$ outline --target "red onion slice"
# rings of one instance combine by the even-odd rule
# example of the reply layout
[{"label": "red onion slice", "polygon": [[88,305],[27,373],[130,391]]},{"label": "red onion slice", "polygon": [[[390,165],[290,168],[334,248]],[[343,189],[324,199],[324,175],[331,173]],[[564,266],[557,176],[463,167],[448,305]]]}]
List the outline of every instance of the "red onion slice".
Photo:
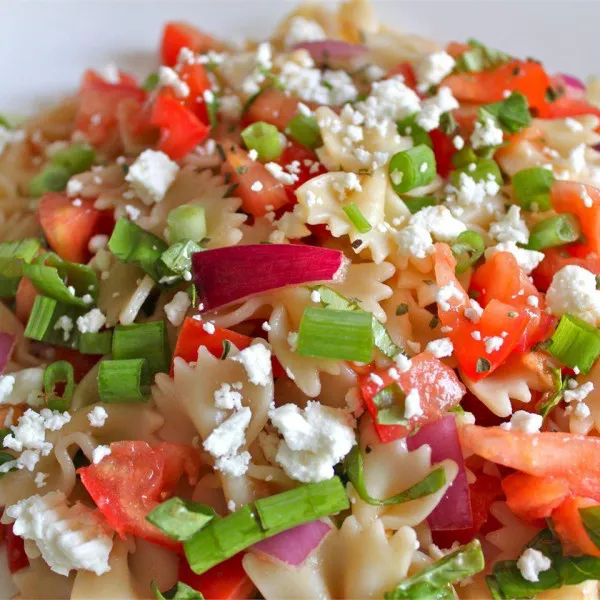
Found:
[{"label": "red onion slice", "polygon": [[561,73],[556,76],[561,79],[565,87],[572,88],[579,90],[585,90],[585,84],[578,78],[572,75]]},{"label": "red onion slice", "polygon": [[11,356],[15,345],[16,345],[16,336],[8,333],[0,332],[0,373],[2,373],[6,367]]},{"label": "red onion slice", "polygon": [[473,527],[473,522],[469,489],[462,451],[454,416],[446,415],[435,422],[425,425],[415,434],[407,438],[407,446],[409,450],[413,451],[425,444],[431,445],[431,463],[437,463],[447,459],[452,459],[458,466],[459,471],[454,481],[435,509],[428,517],[428,522],[432,531],[454,530],[467,529]]},{"label": "red onion slice", "polygon": [[193,268],[193,278],[199,301],[203,306],[201,310],[209,311],[246,298],[250,296],[292,285],[323,282],[341,282],[345,277],[349,261],[341,251],[318,247],[288,244],[260,244],[254,245],[226,247],[195,253],[192,258]]},{"label": "red onion slice", "polygon": [[350,43],[340,40],[324,40],[320,41],[304,42],[294,46],[294,49],[303,49],[307,50],[315,61],[320,62],[330,60],[347,60],[363,54],[367,52],[367,48],[363,45]]},{"label": "red onion slice", "polygon": [[250,547],[254,550],[272,557],[280,561],[295,567],[300,566],[306,559],[320,544],[324,538],[331,530],[331,526],[320,520],[301,525],[282,532],[259,542]]}]

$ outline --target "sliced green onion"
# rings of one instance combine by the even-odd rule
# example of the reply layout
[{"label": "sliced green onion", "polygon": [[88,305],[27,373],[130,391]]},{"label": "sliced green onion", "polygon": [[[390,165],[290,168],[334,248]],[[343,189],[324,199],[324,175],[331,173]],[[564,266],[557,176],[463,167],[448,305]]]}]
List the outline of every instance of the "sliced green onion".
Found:
[{"label": "sliced green onion", "polygon": [[155,90],[158,86],[159,82],[159,75],[156,71],[148,75],[141,84],[141,88],[146,91],[151,92]]},{"label": "sliced green onion", "polygon": [[161,593],[155,581],[151,581],[151,589],[156,600],[204,600],[204,596],[202,594],[186,584],[180,581],[171,589],[163,593]]},{"label": "sliced green onion", "polygon": [[456,60],[455,71],[460,73],[463,72],[478,72],[484,70],[493,68],[510,60],[512,58],[507,54],[498,50],[490,48],[472,39],[467,42],[473,49],[463,52]]},{"label": "sliced green onion", "polygon": [[377,409],[377,424],[384,425],[408,425],[408,421],[405,417],[405,395],[398,383],[394,382],[377,393],[373,397],[373,402]]},{"label": "sliced green onion", "polygon": [[[325,285],[311,287],[311,290],[317,291],[320,296],[320,301],[323,307],[338,310],[343,310],[360,311],[361,309],[357,303],[352,302]],[[373,318],[373,324],[374,344],[386,357],[393,358],[404,351],[394,343],[386,329],[377,319]]]},{"label": "sliced green onion", "polygon": [[212,99],[208,99],[205,95],[205,101],[209,123],[211,128],[215,128],[217,126],[218,122],[219,100],[219,96],[213,92],[212,95]]},{"label": "sliced green onion", "polygon": [[23,240],[0,243],[0,297],[11,298],[15,296],[17,288],[23,274],[23,267],[25,263],[29,263],[37,253],[41,245],[38,239],[31,238]]},{"label": "sliced green onion", "polygon": [[116,360],[105,360],[100,363],[97,380],[98,384],[98,393],[103,402],[110,403],[145,402],[150,392],[151,380],[148,371],[146,359],[140,359]]},{"label": "sliced green onion", "polygon": [[214,509],[206,505],[194,502],[186,501],[178,497],[174,497],[164,502],[152,510],[146,519],[175,541],[184,541],[199,531],[209,523],[216,515]]},{"label": "sliced green onion", "polygon": [[397,129],[399,134],[403,136],[409,136],[412,138],[414,146],[425,145],[432,148],[433,144],[430,136],[426,130],[416,123],[416,117],[418,113],[417,113],[397,122]]},{"label": "sliced green onion", "polygon": [[18,259],[28,263],[31,262],[41,247],[41,243],[39,239],[35,238],[22,239],[24,240],[10,241],[0,243],[0,259]]},{"label": "sliced green onion", "polygon": [[23,273],[40,292],[65,304],[69,304],[83,308],[90,307],[96,300],[98,293],[98,280],[95,271],[86,265],[64,261],[52,253],[46,253],[33,263],[24,265]]},{"label": "sliced green onion", "polygon": [[421,144],[410,149],[396,153],[391,159],[388,167],[390,180],[393,188],[399,194],[408,192],[415,188],[421,187],[427,185],[432,182],[436,175],[436,165],[435,156],[432,150],[428,146]]},{"label": "sliced green onion", "polygon": [[313,149],[322,145],[322,140],[319,127],[315,117],[301,114],[297,114],[287,123],[287,130],[290,136],[296,141],[304,146]]},{"label": "sliced green onion", "polygon": [[480,115],[484,117],[490,115],[495,118],[504,131],[512,134],[516,133],[529,126],[532,120],[528,105],[527,98],[519,92],[513,92],[509,97],[499,102],[485,105],[480,108]]},{"label": "sliced green onion", "polygon": [[133,223],[122,216],[117,222],[107,246],[120,262],[138,265],[158,283],[163,274],[160,268],[159,257],[167,250],[168,246],[163,240]]},{"label": "sliced green onion", "polygon": [[463,273],[477,261],[483,254],[485,250],[485,243],[481,235],[474,231],[467,230],[458,235],[451,247],[452,252],[456,260],[456,273]]},{"label": "sliced green onion", "polygon": [[580,235],[580,229],[579,222],[576,216],[569,213],[565,213],[537,222],[531,229],[527,248],[538,251],[553,247],[559,246],[576,241]]},{"label": "sliced green onion", "polygon": [[517,172],[512,178],[512,182],[515,195],[521,207],[527,211],[545,211],[551,209],[550,190],[555,180],[554,176],[551,170],[539,167],[534,167]]},{"label": "sliced green onion", "polygon": [[342,207],[348,218],[354,226],[356,230],[360,233],[365,233],[369,232],[372,228],[371,224],[369,223],[355,203],[351,203]]},{"label": "sliced green onion", "polygon": [[369,363],[372,359],[372,351],[374,343],[373,324],[373,314],[363,311],[332,310],[325,308],[317,308],[307,307],[302,317],[298,334],[297,353],[302,356],[311,356],[325,358],[334,358]]},{"label": "sliced green onion", "polygon": [[89,170],[94,163],[95,159],[95,150],[90,146],[86,144],[74,144],[68,148],[55,152],[52,156],[51,160],[53,164],[67,169],[71,174],[77,174]]},{"label": "sliced green onion", "polygon": [[168,372],[171,364],[171,357],[165,321],[150,322],[127,325],[117,325],[114,330],[112,344],[112,357],[117,360],[143,358],[147,360],[148,372],[152,378],[158,372]]},{"label": "sliced green onion", "polygon": [[29,186],[29,194],[33,197],[40,197],[48,192],[59,192],[64,190],[71,176],[71,171],[65,167],[51,164],[46,167],[43,171],[31,179]]},{"label": "sliced green onion", "polygon": [[459,187],[460,183],[460,174],[464,173],[476,182],[493,180],[499,185],[503,185],[503,178],[498,164],[492,158],[478,158],[477,162],[470,163],[475,165],[474,169],[470,168],[470,164],[457,169],[451,173],[451,182],[455,187]]},{"label": "sliced green onion", "polygon": [[369,495],[364,479],[363,460],[358,444],[351,451],[347,456],[344,462],[347,475],[354,488],[362,500],[367,503],[372,505],[385,506],[400,504],[430,495],[440,490],[446,483],[445,469],[442,467],[435,469],[424,478],[406,490],[389,498],[383,500],[374,498]]},{"label": "sliced green onion", "polygon": [[554,333],[547,351],[562,363],[572,368],[577,367],[582,373],[587,374],[600,354],[600,330],[584,321],[570,314],[564,314],[561,319]]},{"label": "sliced green onion", "polygon": [[[37,295],[24,333],[25,337],[39,341],[43,341],[52,344],[70,347],[76,347],[78,336],[78,331],[75,325],[76,320],[82,313],[75,307],[59,303],[55,299],[40,295]],[[64,317],[73,327],[67,334],[62,328],[58,327],[60,317]]]},{"label": "sliced green onion", "polygon": [[477,163],[480,158],[470,146],[466,146],[452,156],[452,163],[456,169],[460,169],[468,166],[473,163]]},{"label": "sliced green onion", "polygon": [[407,196],[403,196],[402,200],[411,213],[411,214],[415,214],[425,207],[429,206],[433,206],[437,204],[437,199],[433,196],[411,197]]},{"label": "sliced green onion", "polygon": [[[0,452],[0,465],[13,461],[15,461],[15,457],[8,453],[1,451]],[[7,472],[15,471],[16,467],[12,468]],[[6,474],[4,473],[0,473],[0,479]]]},{"label": "sliced green onion", "polygon": [[100,332],[88,332],[80,334],[78,350],[83,354],[98,355],[103,355],[110,354],[112,349],[112,331],[104,331]]},{"label": "sliced green onion", "polygon": [[[47,401],[48,408],[64,412],[69,408],[75,385],[74,378],[74,370],[72,365],[66,361],[57,361],[48,366],[45,370],[43,379],[44,391]],[[55,388],[57,383],[64,384],[64,390],[61,396],[56,393]]]},{"label": "sliced green onion", "polygon": [[282,152],[282,145],[278,130],[275,126],[265,122],[261,121],[252,124],[245,128],[241,133],[242,138],[248,150],[255,150],[258,154],[258,159],[263,162],[266,162],[278,159]]},{"label": "sliced green onion", "polygon": [[437,591],[461,580],[481,572],[485,566],[485,561],[479,540],[475,539],[456,550],[413,576],[406,578],[392,591],[384,594],[385,600],[416,600],[420,598],[435,598],[454,597],[454,594],[447,596],[436,595]]},{"label": "sliced green onion", "polygon": [[168,238],[172,244],[189,241],[196,243],[200,243],[206,236],[207,231],[206,224],[205,210],[202,206],[196,205],[182,205],[169,212],[167,219],[168,229]]}]

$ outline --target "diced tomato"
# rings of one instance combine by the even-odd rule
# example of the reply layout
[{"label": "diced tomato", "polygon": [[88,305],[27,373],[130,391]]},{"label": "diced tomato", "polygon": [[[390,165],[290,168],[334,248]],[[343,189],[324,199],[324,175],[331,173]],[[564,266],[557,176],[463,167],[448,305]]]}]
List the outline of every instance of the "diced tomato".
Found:
[{"label": "diced tomato", "polygon": [[440,176],[446,178],[453,168],[452,159],[456,151],[452,141],[452,138],[443,133],[440,129],[435,129],[429,132],[432,141],[434,154],[436,161],[436,170]]},{"label": "diced tomato", "polygon": [[453,41],[447,44],[446,51],[451,56],[456,59],[457,58],[466,52],[473,49],[473,47],[466,44],[461,43]]},{"label": "diced tomato", "polygon": [[444,79],[441,85],[449,87],[460,102],[467,102],[481,104],[503,101],[505,90],[518,91],[527,97],[530,106],[538,110],[543,109],[547,103],[545,96],[546,92],[550,85],[550,79],[541,64],[531,61],[521,61],[515,60],[499,66],[494,69],[471,73],[463,73],[451,75]]},{"label": "diced tomato", "polygon": [[552,518],[554,529],[562,544],[565,554],[581,553],[592,556],[600,557],[600,550],[591,539],[585,529],[582,518],[579,513],[579,508],[585,508],[596,505],[596,502],[583,498],[568,498],[552,513]]},{"label": "diced tomato", "polygon": [[[452,294],[443,307],[440,302],[438,308],[439,317],[443,325],[450,328],[448,334],[454,344],[454,351],[461,368],[470,379],[477,381],[492,373],[514,350],[519,343],[530,320],[527,309],[514,306],[492,299],[487,305],[478,322],[474,323],[465,317],[464,310],[470,306],[469,297],[462,288],[455,275],[456,262],[449,247],[445,244],[436,244],[435,255],[435,269],[437,285],[441,288],[448,286],[452,289]],[[487,352],[485,341],[491,337],[499,337],[504,340],[500,347],[492,352]],[[478,339],[474,339],[472,334],[479,331]],[[482,369],[482,359],[486,361]]]},{"label": "diced tomato", "polygon": [[403,75],[405,85],[413,90],[416,89],[417,82],[416,77],[413,66],[408,62],[403,62],[390,69],[386,75],[386,79],[390,78],[397,75]]},{"label": "diced tomato", "polygon": [[36,297],[38,293],[35,287],[28,278],[22,277],[17,288],[15,299],[15,313],[18,319],[24,324],[26,324],[29,318]]},{"label": "diced tomato", "polygon": [[51,248],[62,258],[71,262],[84,263],[89,259],[88,243],[91,237],[100,232],[105,217],[102,212],[94,208],[92,200],[82,199],[80,206],[74,206],[71,200],[65,194],[48,192],[40,199],[38,210],[40,225]]},{"label": "diced tomato", "polygon": [[217,49],[222,46],[210,35],[204,33],[192,25],[181,22],[168,22],[165,26],[163,33],[160,52],[162,64],[173,67],[172,66],[176,65],[180,50],[185,47],[197,53],[205,53],[212,49]]},{"label": "diced tomato", "polygon": [[516,472],[502,479],[502,487],[506,496],[508,506],[514,514],[526,521],[533,521],[549,517],[554,509],[558,507],[571,493],[568,484],[564,479],[548,477],[539,477],[520,472]]},{"label": "diced tomato", "polygon": [[[295,190],[309,180],[328,171],[325,168],[319,161],[315,153],[311,150],[295,142],[290,140],[286,146],[277,162],[284,168],[293,163],[298,163],[295,171],[298,178],[294,183],[285,186],[285,190],[291,203],[295,204],[297,201],[295,194]],[[316,162],[319,168],[313,167]]]},{"label": "diced tomato", "polygon": [[242,563],[244,553],[238,553],[202,574],[198,575],[191,570],[185,558],[181,556],[179,571],[179,580],[202,593],[205,598],[213,600],[244,600],[253,598],[255,593],[255,586],[245,572]]},{"label": "diced tomato", "polygon": [[160,138],[157,149],[165,153],[174,159],[182,158],[190,152],[209,135],[210,127],[199,120],[194,113],[184,106],[168,91],[163,91],[156,99],[150,120],[150,124],[160,128]]},{"label": "diced tomato", "polygon": [[3,530],[4,537],[6,542],[8,566],[10,573],[13,574],[20,570],[29,566],[29,561],[24,549],[24,539],[21,537],[14,534],[12,524],[8,524],[0,526]]},{"label": "diced tomato", "polygon": [[[229,173],[232,183],[237,184],[234,194],[242,199],[242,209],[255,217],[260,217],[273,210],[277,210],[291,202],[282,183],[275,178],[260,162],[251,160],[246,152],[235,144],[228,142],[223,147],[227,158],[222,168],[223,173]],[[262,186],[260,191],[254,191],[250,188],[258,181]]]},{"label": "diced tomato", "polygon": [[567,265],[576,265],[586,269],[600,276],[600,256],[596,254],[589,255],[585,258],[579,258],[568,254],[567,249],[554,248],[550,248],[545,251],[545,258],[533,272],[532,275],[535,285],[541,290],[547,290],[551,283],[554,274]]},{"label": "diced tomato", "polygon": [[83,354],[76,350],[60,346],[54,346],[54,358],[56,361],[63,360],[68,362],[73,366],[75,383],[78,383],[96,364],[101,359],[101,355],[91,355]]},{"label": "diced tomato", "polygon": [[460,429],[461,441],[463,448],[494,462],[539,477],[547,477],[562,478],[567,482],[572,493],[577,496],[585,497],[600,501],[600,438],[557,432],[545,432],[531,434],[513,430],[506,430],[499,427],[482,427],[468,424]]},{"label": "diced tomato", "polygon": [[[566,181],[556,181],[552,186],[550,194],[553,208],[557,213],[572,213],[578,217],[582,232],[585,237],[585,241],[579,244],[573,244],[568,247],[569,254],[585,259],[591,253],[600,254],[600,189],[589,185]],[[586,194],[592,201],[591,206],[587,206],[584,198]]]},{"label": "diced tomato", "polygon": [[547,102],[545,106],[540,112],[538,116],[541,118],[551,119],[555,119],[580,116],[585,115],[593,115],[600,116],[600,109],[582,98],[575,98],[564,95],[560,95],[554,102]]},{"label": "diced tomato", "polygon": [[202,64],[185,64],[178,69],[180,79],[188,85],[190,93],[182,102],[185,106],[197,116],[200,121],[207,125],[210,125],[210,120],[208,115],[208,111],[204,97],[204,92],[211,89],[211,84],[205,69]]},{"label": "diced tomato", "polygon": [[[423,352],[411,359],[411,367],[408,371],[401,373],[398,379],[392,378],[387,370],[374,372],[375,378],[370,374],[360,375],[359,380],[359,385],[366,407],[373,419],[378,434],[382,442],[388,442],[405,436],[416,427],[437,419],[459,403],[464,393],[465,389],[452,369],[427,352]],[[412,418],[408,428],[401,425],[381,425],[377,423],[377,408],[374,403],[373,398],[377,393],[394,382],[398,383],[406,395],[414,388],[419,392],[420,404],[423,414]]]},{"label": "diced tomato", "polygon": [[468,106],[470,105],[463,105],[452,111],[452,115],[457,123],[458,125],[461,136],[466,139],[470,137],[474,130],[476,121],[478,120],[478,116],[479,107],[476,105]]},{"label": "diced tomato", "polygon": [[111,140],[116,133],[117,117],[117,111],[120,104],[123,100],[133,99],[141,105],[146,98],[146,91],[138,87],[134,78],[120,71],[120,83],[109,83],[89,69],[84,75],[82,85],[78,94],[79,101],[75,123],[75,129],[83,132],[92,145],[101,145]]},{"label": "diced tomato", "polygon": [[111,453],[100,462],[78,470],[82,483],[110,525],[123,537],[129,533],[148,541],[172,548],[179,547],[176,543],[146,520],[146,516],[159,504],[170,496],[184,472],[192,485],[197,479],[201,459],[192,447],[168,442],[163,442],[154,447],[143,441],[123,441],[110,444]]},{"label": "diced tomato", "polygon": [[[283,132],[289,122],[298,112],[298,104],[303,101],[296,97],[287,95],[282,91],[272,88],[266,88],[253,100],[244,117],[244,123],[249,124],[254,122],[263,121],[273,125]],[[309,108],[314,109],[318,107],[318,103],[304,102]]]}]

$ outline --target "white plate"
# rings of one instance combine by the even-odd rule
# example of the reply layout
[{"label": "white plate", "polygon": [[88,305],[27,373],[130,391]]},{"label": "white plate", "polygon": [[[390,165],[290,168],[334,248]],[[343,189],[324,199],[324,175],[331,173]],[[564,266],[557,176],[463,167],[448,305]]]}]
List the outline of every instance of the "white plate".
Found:
[{"label": "white plate", "polygon": [[[0,0],[3,9],[0,21],[0,109],[25,114],[76,89],[82,72],[88,67],[100,67],[111,61],[123,68],[144,75],[155,69],[158,43],[162,25],[167,20],[187,20],[219,36],[239,36],[267,37],[280,18],[293,8],[294,2],[278,0],[31,0]],[[518,56],[532,56],[543,60],[551,71],[572,73],[582,77],[600,73],[599,54],[597,44],[597,24],[600,20],[600,2],[569,0],[546,2],[542,0],[404,0],[374,0],[379,16],[386,24],[441,40],[463,40],[473,37]],[[6,577],[4,553],[0,549],[0,600],[10,597],[14,590]]]}]

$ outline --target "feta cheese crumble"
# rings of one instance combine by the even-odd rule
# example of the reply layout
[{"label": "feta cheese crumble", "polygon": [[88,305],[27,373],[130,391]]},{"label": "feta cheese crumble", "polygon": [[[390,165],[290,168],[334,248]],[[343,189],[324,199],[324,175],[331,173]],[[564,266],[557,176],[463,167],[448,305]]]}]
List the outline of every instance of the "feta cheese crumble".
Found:
[{"label": "feta cheese crumble", "polygon": [[103,407],[99,406],[95,406],[87,415],[88,420],[91,426],[98,428],[104,426],[108,417],[107,411]]},{"label": "feta cheese crumble", "polygon": [[288,30],[285,39],[285,45],[287,48],[292,47],[302,42],[317,41],[326,39],[326,33],[318,22],[306,18],[301,16],[296,16],[289,21]]},{"label": "feta cheese crumble", "polygon": [[106,324],[106,317],[99,308],[95,308],[87,313],[77,318],[77,327],[80,333],[96,333]]},{"label": "feta cheese crumble", "polygon": [[167,155],[162,152],[153,150],[146,150],[140,154],[136,160],[130,167],[127,175],[125,179],[130,183],[133,189],[143,202],[149,205],[160,202],[164,197],[169,188],[175,180],[179,171],[179,165],[170,159]]},{"label": "feta cheese crumble", "polygon": [[177,72],[173,69],[167,66],[160,66],[158,71],[159,79],[159,87],[170,87],[173,91],[176,97],[182,99],[188,97],[190,93],[190,89],[186,82],[181,80]]},{"label": "feta cheese crumble", "polygon": [[454,350],[452,342],[449,338],[439,338],[441,339],[434,340],[428,343],[425,349],[427,351],[434,355],[437,358],[442,358],[451,356]]},{"label": "feta cheese crumble", "polygon": [[539,264],[543,260],[545,255],[541,252],[525,249],[520,247],[513,241],[509,241],[507,242],[503,242],[491,247],[487,248],[485,252],[485,257],[488,261],[496,252],[510,252],[516,259],[518,264],[528,276]]},{"label": "feta cheese crumble", "polygon": [[269,349],[263,344],[259,342],[254,344],[243,350],[237,355],[232,357],[231,361],[241,363],[246,371],[249,380],[252,384],[262,386],[268,385],[272,380],[271,353]]},{"label": "feta cheese crumble", "polygon": [[596,278],[595,274],[579,266],[573,265],[567,265],[558,271],[554,276],[546,294],[546,303],[554,316],[560,316],[569,313],[593,325],[597,324],[600,320],[600,291],[596,289]]},{"label": "feta cheese crumble", "polygon": [[426,92],[430,87],[439,83],[454,69],[455,63],[454,58],[444,51],[437,51],[426,56],[417,63],[415,67],[415,73],[418,83],[417,88],[419,92]]},{"label": "feta cheese crumble", "polygon": [[92,459],[93,464],[99,464],[103,459],[111,454],[111,450],[109,446],[105,445],[99,445],[93,450]]},{"label": "feta cheese crumble", "polygon": [[234,390],[231,385],[227,383],[223,383],[214,393],[214,399],[215,407],[220,409],[227,410],[235,409],[240,410],[242,406],[241,404],[242,396],[240,392]]},{"label": "feta cheese crumble", "polygon": [[423,413],[420,403],[421,399],[418,391],[416,388],[412,388],[405,398],[405,405],[404,416],[407,420],[417,416],[421,416]]},{"label": "feta cheese crumble", "polygon": [[527,226],[521,215],[521,208],[513,204],[501,219],[491,224],[489,231],[490,235],[499,242],[511,242],[523,244],[527,244],[529,237],[529,231]]},{"label": "feta cheese crumble", "polygon": [[495,119],[490,116],[486,116],[483,120],[483,122],[479,121],[475,122],[475,128],[470,138],[473,148],[477,149],[492,146],[497,146],[503,143],[503,131],[496,123]]},{"label": "feta cheese crumble", "polygon": [[531,434],[539,432],[543,422],[543,418],[542,415],[521,410],[519,410],[512,414],[510,422],[503,423],[499,426],[506,430],[516,430]]},{"label": "feta cheese crumble", "polygon": [[549,570],[552,564],[550,559],[537,549],[531,548],[527,548],[519,558],[517,562],[517,566],[524,579],[531,582],[539,582],[539,573]]}]

